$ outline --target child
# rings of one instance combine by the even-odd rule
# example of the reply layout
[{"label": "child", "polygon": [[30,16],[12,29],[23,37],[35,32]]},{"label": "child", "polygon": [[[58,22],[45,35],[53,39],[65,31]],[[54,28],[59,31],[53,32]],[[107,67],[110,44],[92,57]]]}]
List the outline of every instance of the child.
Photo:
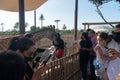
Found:
[{"label": "child", "polygon": [[108,47],[106,47],[108,42],[109,42],[109,37],[107,33],[103,32],[99,32],[97,35],[97,41],[98,43],[95,48],[96,55],[96,59],[99,63],[101,66],[98,71],[101,75],[100,76],[101,79],[104,80],[109,80],[107,74],[106,70],[107,70],[108,65],[109,61],[114,59],[117,57],[115,56],[110,56],[110,54],[108,53],[106,48]]}]

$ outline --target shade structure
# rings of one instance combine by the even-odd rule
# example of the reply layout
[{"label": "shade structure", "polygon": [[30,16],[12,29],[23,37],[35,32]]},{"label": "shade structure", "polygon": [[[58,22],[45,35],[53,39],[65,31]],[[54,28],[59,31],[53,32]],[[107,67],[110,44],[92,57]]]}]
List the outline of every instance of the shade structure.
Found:
[{"label": "shade structure", "polygon": [[0,10],[4,10],[8,11],[19,12],[19,21],[20,25],[19,23],[20,34],[24,34],[25,32],[25,17],[24,13],[26,13],[23,11],[29,11],[37,9],[37,8],[47,1],[48,0],[0,0]]},{"label": "shade structure", "polygon": [[[18,7],[19,3],[18,5],[19,1],[18,3],[19,0],[0,0],[0,10],[4,10],[9,11],[18,12],[19,10],[19,5]],[[34,10],[41,6],[41,5],[47,1],[48,0],[24,0],[25,11],[29,11]]]}]

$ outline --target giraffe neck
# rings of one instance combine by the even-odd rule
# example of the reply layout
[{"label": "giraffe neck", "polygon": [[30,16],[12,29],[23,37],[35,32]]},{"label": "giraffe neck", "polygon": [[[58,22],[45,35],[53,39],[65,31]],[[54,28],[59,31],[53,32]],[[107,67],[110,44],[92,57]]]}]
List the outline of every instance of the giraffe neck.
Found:
[{"label": "giraffe neck", "polygon": [[49,29],[44,29],[46,30],[41,30],[33,33],[33,41],[36,42],[43,38],[47,38],[53,41],[53,38],[55,35],[56,34],[55,31],[53,31]]}]

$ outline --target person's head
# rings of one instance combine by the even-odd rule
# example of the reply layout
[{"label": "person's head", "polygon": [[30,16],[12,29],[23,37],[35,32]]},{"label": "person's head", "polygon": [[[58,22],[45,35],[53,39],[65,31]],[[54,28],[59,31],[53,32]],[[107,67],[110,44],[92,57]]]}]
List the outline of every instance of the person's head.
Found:
[{"label": "person's head", "polygon": [[24,78],[26,66],[24,58],[19,55],[16,53],[12,51],[4,51],[0,52],[0,80],[24,80]]},{"label": "person's head", "polygon": [[106,46],[107,42],[108,44],[109,38],[109,37],[108,33],[102,32],[98,32],[97,35],[97,40],[98,44],[103,45],[101,46]]},{"label": "person's head", "polygon": [[62,36],[58,33],[56,34],[59,39],[60,37]]},{"label": "person's head", "polygon": [[91,37],[95,36],[95,31],[91,29],[91,30],[88,31],[88,35],[91,39]]},{"label": "person's head", "polygon": [[86,31],[87,33],[91,30],[93,29],[88,28]]},{"label": "person's head", "polygon": [[24,37],[28,38],[32,40],[33,36],[33,35],[29,33],[25,33],[27,34],[24,34]]},{"label": "person's head", "polygon": [[120,43],[120,24],[117,24],[115,27],[114,31],[112,32],[113,36],[113,38],[116,42]]},{"label": "person's head", "polygon": [[115,27],[114,32],[120,32],[120,24],[117,24]]},{"label": "person's head", "polygon": [[87,32],[83,32],[81,36],[81,39],[85,40],[89,40],[88,33]]},{"label": "person's head", "polygon": [[10,42],[8,48],[8,50],[16,51],[18,49],[18,45],[19,37],[13,37]]},{"label": "person's head", "polygon": [[18,44],[19,45],[18,48],[18,52],[19,52],[25,57],[31,57],[31,56],[36,50],[35,46],[33,45],[35,45],[33,41],[27,38],[23,37],[24,38],[20,38]]}]

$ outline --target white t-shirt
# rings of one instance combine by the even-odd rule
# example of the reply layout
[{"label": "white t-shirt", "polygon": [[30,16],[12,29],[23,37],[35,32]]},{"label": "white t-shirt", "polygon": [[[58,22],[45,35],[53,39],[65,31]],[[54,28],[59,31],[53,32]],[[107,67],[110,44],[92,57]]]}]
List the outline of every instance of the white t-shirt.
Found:
[{"label": "white t-shirt", "polygon": [[[107,73],[109,80],[116,80],[116,78],[118,74],[119,72],[120,74],[120,64],[119,66],[120,62],[120,58],[119,57],[113,60],[109,61],[107,71]],[[112,41],[108,43],[107,47],[110,48],[112,48],[116,50],[116,51],[120,51],[120,45],[116,42],[113,40]]]}]

